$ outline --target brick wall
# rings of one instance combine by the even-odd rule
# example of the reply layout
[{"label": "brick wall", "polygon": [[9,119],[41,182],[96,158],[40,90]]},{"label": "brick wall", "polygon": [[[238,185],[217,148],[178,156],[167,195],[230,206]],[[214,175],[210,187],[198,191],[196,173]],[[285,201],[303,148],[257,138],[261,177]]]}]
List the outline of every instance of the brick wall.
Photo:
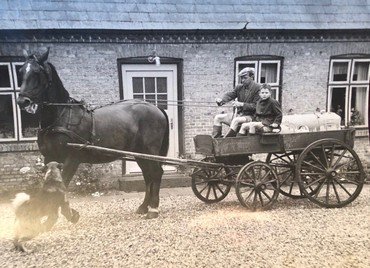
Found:
[{"label": "brick wall", "polygon": [[[327,83],[330,56],[335,55],[354,53],[363,53],[370,54],[370,47],[368,42],[292,42],[289,43],[236,43],[230,44],[224,43],[214,44],[210,43],[198,44],[139,44],[89,43],[34,43],[0,44],[0,56],[17,56],[22,55],[22,49],[26,48],[32,51],[44,51],[45,47],[50,47],[49,61],[54,64],[66,88],[75,99],[83,99],[92,106],[106,104],[119,99],[119,89],[117,59],[128,57],[148,56],[154,49],[160,57],[183,58],[183,91],[184,99],[198,101],[212,101],[225,92],[232,89],[234,73],[234,58],[249,55],[272,55],[284,57],[282,99],[282,106],[285,113],[291,108],[296,113],[311,112],[317,108],[326,109]],[[184,120],[184,149],[186,155],[193,155],[194,151],[193,138],[196,134],[207,134],[211,132],[213,115],[222,111],[229,112],[230,108],[219,108],[214,105],[205,107],[186,107],[183,112]],[[356,140],[356,147],[361,153],[361,157],[368,168],[370,159],[368,138],[364,137]],[[1,173],[0,181],[5,180],[6,173]],[[15,167],[9,167],[9,172],[15,172]],[[4,155],[0,154],[2,168]],[[22,160],[29,161],[27,153]],[[119,163],[115,172],[119,173]]]}]

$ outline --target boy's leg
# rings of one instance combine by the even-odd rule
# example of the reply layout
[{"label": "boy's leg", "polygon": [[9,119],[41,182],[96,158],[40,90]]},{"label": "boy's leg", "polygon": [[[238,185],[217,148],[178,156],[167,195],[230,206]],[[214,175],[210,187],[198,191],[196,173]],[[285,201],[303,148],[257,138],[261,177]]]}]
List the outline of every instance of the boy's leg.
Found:
[{"label": "boy's leg", "polygon": [[260,122],[251,122],[250,125],[251,123],[249,131],[250,134],[255,134],[257,129],[261,129],[264,125]]}]

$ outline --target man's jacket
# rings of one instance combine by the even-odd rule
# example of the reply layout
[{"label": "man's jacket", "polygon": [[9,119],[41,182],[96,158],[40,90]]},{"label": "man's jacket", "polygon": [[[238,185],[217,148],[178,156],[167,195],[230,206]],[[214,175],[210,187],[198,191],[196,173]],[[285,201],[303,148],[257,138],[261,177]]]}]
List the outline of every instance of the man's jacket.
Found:
[{"label": "man's jacket", "polygon": [[261,85],[254,82],[255,81],[249,81],[251,82],[247,85],[246,83],[237,85],[234,90],[223,95],[222,100],[223,104],[235,99],[236,97],[239,102],[243,102],[244,103],[243,107],[238,107],[238,114],[243,115],[254,115],[257,101],[260,99],[259,94],[259,90],[260,92]]}]

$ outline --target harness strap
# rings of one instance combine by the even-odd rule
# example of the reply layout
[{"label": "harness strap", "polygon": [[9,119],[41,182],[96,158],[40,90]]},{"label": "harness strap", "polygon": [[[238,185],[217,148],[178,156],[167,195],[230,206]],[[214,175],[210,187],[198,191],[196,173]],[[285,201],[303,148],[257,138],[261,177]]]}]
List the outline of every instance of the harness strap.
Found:
[{"label": "harness strap", "polygon": [[63,127],[55,126],[57,127],[52,127],[46,132],[53,133],[61,133],[66,135],[72,139],[75,140],[84,144],[90,144],[90,141],[87,140],[82,137],[74,132]]},{"label": "harness strap", "polygon": [[96,140],[95,141],[96,137],[95,126],[95,122],[94,111],[91,111],[91,121],[92,119],[91,128],[91,136],[90,138],[91,144],[94,144]]}]

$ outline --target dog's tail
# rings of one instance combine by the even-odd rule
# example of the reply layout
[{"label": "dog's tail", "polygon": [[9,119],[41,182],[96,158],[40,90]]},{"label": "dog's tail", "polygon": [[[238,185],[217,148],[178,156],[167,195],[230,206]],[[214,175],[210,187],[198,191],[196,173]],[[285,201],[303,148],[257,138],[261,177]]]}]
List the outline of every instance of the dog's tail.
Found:
[{"label": "dog's tail", "polygon": [[21,192],[23,193],[20,193],[16,194],[16,196],[12,201],[13,208],[16,210],[22,205],[26,202],[30,200],[30,196],[28,194]]}]

